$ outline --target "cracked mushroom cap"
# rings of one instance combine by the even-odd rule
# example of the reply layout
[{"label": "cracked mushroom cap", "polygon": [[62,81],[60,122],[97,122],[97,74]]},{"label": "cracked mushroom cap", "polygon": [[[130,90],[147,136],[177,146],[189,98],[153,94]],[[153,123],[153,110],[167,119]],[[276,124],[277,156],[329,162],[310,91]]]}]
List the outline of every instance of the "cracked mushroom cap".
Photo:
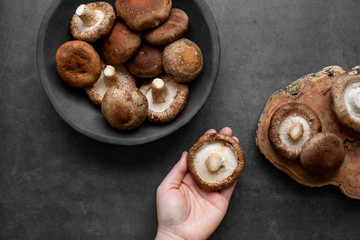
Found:
[{"label": "cracked mushroom cap", "polygon": [[115,2],[115,8],[116,12],[120,18],[124,21],[129,28],[140,31],[150,29],[158,26],[165,21],[169,17],[172,5],[172,0],[117,0]]},{"label": "cracked mushroom cap", "polygon": [[121,65],[114,66],[110,65],[103,64],[103,69],[99,78],[94,85],[85,89],[86,93],[93,103],[97,105],[100,105],[107,90],[111,87],[115,85],[126,84],[136,87],[136,81],[134,77],[129,73],[125,66]]},{"label": "cracked mushroom cap", "polygon": [[140,90],[146,97],[149,103],[148,112],[148,120],[151,122],[163,122],[161,123],[172,121],[184,108],[186,104],[188,98],[189,92],[189,87],[186,85],[179,84],[174,81],[168,76],[164,75],[159,78],[156,78],[150,82],[146,82],[141,85]]},{"label": "cracked mushroom cap", "polygon": [[268,133],[269,139],[272,145],[277,151],[281,155],[289,159],[295,159],[299,157],[302,148],[306,141],[316,134],[322,129],[320,120],[314,110],[305,104],[297,103],[288,103],[283,105],[276,110],[271,118]]},{"label": "cracked mushroom cap", "polygon": [[171,11],[170,17],[160,26],[152,30],[150,30],[144,33],[144,36],[147,42],[153,45],[165,45],[171,43],[180,38],[184,35],[188,28],[189,20],[188,15],[182,10],[174,7]]},{"label": "cracked mushroom cap", "polygon": [[318,133],[307,141],[304,145],[300,155],[300,162],[303,167],[307,172],[318,175],[327,176],[332,174],[340,167],[344,160],[345,153],[342,140],[334,134],[330,133]]},{"label": "cracked mushroom cap", "polygon": [[333,109],[342,125],[343,125],[359,133],[360,131],[360,79],[359,68],[352,69],[352,71],[345,73],[334,80],[331,91],[332,103]]},{"label": "cracked mushroom cap", "polygon": [[73,40],[65,43],[60,46],[56,52],[56,56],[57,70],[61,78],[69,85],[73,87],[80,88],[92,86],[97,80],[100,76],[102,67],[100,58],[98,54],[92,46],[88,43],[84,41],[78,40]]},{"label": "cracked mushroom cap", "polygon": [[141,45],[141,40],[140,33],[131,31],[125,24],[120,22],[116,22],[114,26],[109,35],[100,41],[97,47],[99,54],[105,63],[113,65],[118,65],[123,63],[130,59],[137,51]]},{"label": "cracked mushroom cap", "polygon": [[189,151],[187,159],[188,169],[194,180],[200,187],[211,191],[229,187],[234,182],[239,178],[243,170],[245,164],[243,151],[239,143],[231,137],[220,133],[214,133],[210,134],[206,134],[199,138],[199,140],[193,145]]},{"label": "cracked mushroom cap", "polygon": [[143,44],[133,58],[127,61],[126,65],[131,73],[136,76],[142,78],[151,78],[156,76],[163,72],[162,57],[162,51],[160,48],[152,46],[147,44]]},{"label": "cracked mushroom cap", "polygon": [[109,3],[105,2],[92,2],[94,3],[82,4],[76,9],[75,15],[74,14],[70,24],[70,28],[72,36],[76,39],[83,40],[89,42],[94,42],[105,37],[111,30],[114,25],[116,17],[113,7]]},{"label": "cracked mushroom cap", "polygon": [[182,38],[166,46],[163,52],[163,64],[165,72],[179,82],[189,82],[197,78],[202,71],[203,67],[203,58],[202,53],[199,47],[195,43],[190,40],[185,38]]},{"label": "cracked mushroom cap", "polygon": [[148,103],[146,98],[137,88],[124,84],[120,84],[122,85],[117,85],[110,88],[108,90],[105,94],[103,100],[101,104],[101,110],[105,118],[110,125],[115,128],[122,130],[130,130],[135,128],[141,125],[146,119],[147,115]]}]

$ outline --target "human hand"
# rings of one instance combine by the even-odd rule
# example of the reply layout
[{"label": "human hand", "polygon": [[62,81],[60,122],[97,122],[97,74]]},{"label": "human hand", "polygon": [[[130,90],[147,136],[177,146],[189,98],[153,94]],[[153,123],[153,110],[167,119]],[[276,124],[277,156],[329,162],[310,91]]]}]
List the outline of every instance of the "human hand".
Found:
[{"label": "human hand", "polygon": [[[235,187],[236,182],[228,188],[217,191],[208,191],[200,188],[193,180],[187,169],[187,152],[184,152],[179,161],[168,174],[160,185],[157,190],[157,203],[158,231],[155,239],[159,240],[166,239],[198,239],[196,240],[206,239],[214,232],[224,217],[226,213],[230,199]],[[226,126],[219,132],[231,136],[232,136],[232,130]],[[214,128],[205,133],[215,133]],[[240,141],[235,137],[233,137],[236,141]]]}]

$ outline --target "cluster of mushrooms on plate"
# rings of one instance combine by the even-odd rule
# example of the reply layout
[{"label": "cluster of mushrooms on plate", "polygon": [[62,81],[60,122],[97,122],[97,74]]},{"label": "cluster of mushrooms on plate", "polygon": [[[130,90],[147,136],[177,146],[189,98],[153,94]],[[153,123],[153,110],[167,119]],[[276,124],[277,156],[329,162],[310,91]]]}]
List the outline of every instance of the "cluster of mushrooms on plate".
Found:
[{"label": "cluster of mushrooms on plate", "polygon": [[271,163],[299,183],[308,186],[317,187],[331,184],[337,186],[346,196],[356,199],[360,199],[360,162],[358,158],[360,151],[360,67],[356,67],[349,71],[344,71],[340,66],[329,66],[316,73],[309,74],[292,83],[284,90],[279,91],[273,94],[264,109],[259,121],[256,139],[257,144],[260,150]]},{"label": "cluster of mushrooms on plate", "polygon": [[74,40],[66,42],[59,47],[56,53],[57,70],[60,76],[69,86],[77,88],[84,88],[87,95],[94,104],[101,107],[101,112],[108,123],[113,127],[120,130],[129,130],[139,127],[147,118],[150,122],[159,123],[171,122],[184,108],[189,94],[188,83],[196,79],[203,70],[203,56],[201,50],[197,44],[183,36],[188,29],[189,19],[187,15],[183,10],[172,7],[172,1],[155,0],[135,1],[116,0],[114,6],[106,2],[93,2],[78,6],[70,22],[70,29]]}]

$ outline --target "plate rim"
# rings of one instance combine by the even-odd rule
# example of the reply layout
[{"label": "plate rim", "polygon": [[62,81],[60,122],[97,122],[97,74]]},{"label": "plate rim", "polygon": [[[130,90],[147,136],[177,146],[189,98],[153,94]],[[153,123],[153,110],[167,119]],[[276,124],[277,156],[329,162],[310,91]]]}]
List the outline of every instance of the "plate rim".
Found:
[{"label": "plate rim", "polygon": [[210,92],[200,103],[198,108],[179,121],[173,128],[166,132],[161,133],[157,135],[141,137],[134,139],[124,139],[111,136],[103,136],[95,134],[80,126],[75,124],[60,110],[60,106],[53,94],[49,83],[47,80],[47,73],[45,69],[44,58],[44,49],[45,35],[48,24],[52,16],[63,0],[53,0],[45,14],[41,22],[38,32],[36,48],[36,54],[37,68],[40,79],[47,96],[55,110],[63,120],[78,132],[98,141],[118,145],[123,145],[127,146],[138,145],[149,143],[170,135],[184,126],[202,109],[212,92],[217,78],[220,64],[221,48],[218,30],[215,20],[209,7],[205,0],[191,0],[196,4],[197,4],[203,16],[205,21],[209,27],[210,36],[212,41],[213,57],[211,60],[211,66],[216,66],[216,69],[212,69],[212,73],[211,76],[215,79],[211,83]]}]

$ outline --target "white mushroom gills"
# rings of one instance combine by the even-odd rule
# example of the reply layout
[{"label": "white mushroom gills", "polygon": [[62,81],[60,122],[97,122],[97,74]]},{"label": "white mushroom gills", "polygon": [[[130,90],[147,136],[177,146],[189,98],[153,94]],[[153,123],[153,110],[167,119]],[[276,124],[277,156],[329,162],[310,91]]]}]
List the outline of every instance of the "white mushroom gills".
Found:
[{"label": "white mushroom gills", "polygon": [[291,126],[290,126],[288,134],[291,139],[295,141],[299,140],[302,137],[303,133],[303,124],[302,126],[301,122],[296,122]]},{"label": "white mushroom gills", "polygon": [[115,67],[111,66],[112,65],[107,65],[105,69],[104,68],[105,85],[108,87],[110,87],[116,84],[117,81],[118,83],[118,76],[117,76]]},{"label": "white mushroom gills", "polygon": [[360,82],[353,82],[347,86],[344,92],[344,103],[347,110],[351,118],[356,121],[360,123]]},{"label": "white mushroom gills", "polygon": [[289,115],[288,117],[284,119],[280,126],[280,139],[289,149],[293,150],[300,151],[304,143],[309,139],[310,139],[311,131],[309,122],[302,116],[298,115]]},{"label": "white mushroom gills", "polygon": [[85,26],[87,27],[95,25],[99,20],[99,15],[93,10],[84,4],[81,4],[76,10],[75,14],[81,19],[84,25]]},{"label": "white mushroom gills", "polygon": [[237,157],[231,147],[221,142],[216,142],[204,145],[196,154],[194,158],[194,166],[196,170],[199,177],[205,181],[211,183],[218,183],[222,181],[231,175],[235,170],[237,166],[238,162]]},{"label": "white mushroom gills", "polygon": [[166,100],[168,94],[168,90],[163,80],[159,78],[155,78],[152,82],[152,98],[154,103],[164,103]]},{"label": "white mushroom gills", "polygon": [[205,164],[209,172],[214,173],[220,170],[220,169],[223,165],[223,161],[220,155],[216,153],[212,153],[207,159]]}]

